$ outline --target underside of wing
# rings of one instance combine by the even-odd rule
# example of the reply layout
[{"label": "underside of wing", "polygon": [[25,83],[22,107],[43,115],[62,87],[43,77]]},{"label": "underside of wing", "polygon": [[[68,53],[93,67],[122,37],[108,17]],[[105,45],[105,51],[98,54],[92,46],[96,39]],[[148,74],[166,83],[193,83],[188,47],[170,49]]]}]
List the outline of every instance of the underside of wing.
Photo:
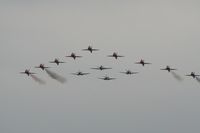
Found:
[{"label": "underside of wing", "polygon": [[121,72],[119,73],[128,74],[125,72]]},{"label": "underside of wing", "polygon": [[81,58],[83,56],[76,56],[77,58]]},{"label": "underside of wing", "polygon": [[29,73],[30,74],[37,74],[35,73],[31,73],[33,72]]},{"label": "underside of wing", "polygon": [[81,49],[84,51],[88,51],[88,49]]},{"label": "underside of wing", "polygon": [[76,73],[70,73],[73,75],[79,75]]},{"label": "underside of wing", "polygon": [[138,74],[140,72],[131,72],[131,74]]},{"label": "underside of wing", "polygon": [[123,57],[125,56],[119,55],[116,57]]},{"label": "underside of wing", "polygon": [[176,69],[169,69],[172,70],[178,70]]},{"label": "underside of wing", "polygon": [[92,51],[99,51],[99,49],[92,49]]},{"label": "underside of wing", "polygon": [[100,68],[92,68],[90,69],[100,70]]},{"label": "underside of wing", "polygon": [[135,62],[135,64],[141,64],[141,62]]},{"label": "underside of wing", "polygon": [[115,57],[113,55],[109,55],[106,57]]},{"label": "underside of wing", "polygon": [[69,56],[64,56],[67,57],[73,57],[71,55]]},{"label": "underside of wing", "polygon": [[146,64],[152,64],[150,63],[143,63]]},{"label": "underside of wing", "polygon": [[111,68],[101,68],[104,69],[113,69]]},{"label": "underside of wing", "polygon": [[61,61],[58,63],[67,63],[62,61]]},{"label": "underside of wing", "polygon": [[83,75],[87,75],[91,73],[83,73]]},{"label": "underside of wing", "polygon": [[24,72],[19,72],[22,74],[27,74]]}]

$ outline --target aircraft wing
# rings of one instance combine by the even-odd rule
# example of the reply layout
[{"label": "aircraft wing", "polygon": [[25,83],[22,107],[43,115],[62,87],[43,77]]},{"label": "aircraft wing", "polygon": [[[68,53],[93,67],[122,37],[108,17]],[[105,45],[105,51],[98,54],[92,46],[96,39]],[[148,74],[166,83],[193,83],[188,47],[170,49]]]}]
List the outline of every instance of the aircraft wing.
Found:
[{"label": "aircraft wing", "polygon": [[100,70],[100,68],[92,68],[90,69]]},{"label": "aircraft wing", "polygon": [[22,74],[27,74],[24,72],[19,72]]},{"label": "aircraft wing", "polygon": [[59,63],[65,63],[67,62],[59,61]]},{"label": "aircraft wing", "polygon": [[73,57],[71,55],[69,56],[64,56],[67,57]]},{"label": "aircraft wing", "polygon": [[119,73],[128,74],[125,72],[121,72]]},{"label": "aircraft wing", "polygon": [[91,73],[83,73],[83,75],[87,75]]},{"label": "aircraft wing", "polygon": [[111,68],[101,68],[104,69],[113,69]]},{"label": "aircraft wing", "polygon": [[109,78],[109,80],[115,80],[117,78]]},{"label": "aircraft wing", "polygon": [[145,62],[144,64],[151,64],[153,63],[149,63]]},{"label": "aircraft wing", "polygon": [[92,49],[92,51],[99,51],[99,49]]},{"label": "aircraft wing", "polygon": [[70,73],[73,75],[79,75],[76,73]]},{"label": "aircraft wing", "polygon": [[141,62],[135,62],[135,64],[141,64]]},{"label": "aircraft wing", "polygon": [[29,72],[29,74],[37,74],[35,73]]},{"label": "aircraft wing", "polygon": [[169,69],[172,70],[178,70],[176,69]]},{"label": "aircraft wing", "polygon": [[54,61],[49,61],[49,63],[57,63]]},{"label": "aircraft wing", "polygon": [[119,57],[123,57],[125,56],[119,55],[116,56]]},{"label": "aircraft wing", "polygon": [[131,74],[138,74],[140,72],[131,72]]},{"label": "aircraft wing", "polygon": [[83,56],[76,56],[77,58],[81,58]]},{"label": "aircraft wing", "polygon": [[88,49],[81,49],[84,51],[88,51]]},{"label": "aircraft wing", "polygon": [[106,57],[115,57],[113,55],[109,55]]}]

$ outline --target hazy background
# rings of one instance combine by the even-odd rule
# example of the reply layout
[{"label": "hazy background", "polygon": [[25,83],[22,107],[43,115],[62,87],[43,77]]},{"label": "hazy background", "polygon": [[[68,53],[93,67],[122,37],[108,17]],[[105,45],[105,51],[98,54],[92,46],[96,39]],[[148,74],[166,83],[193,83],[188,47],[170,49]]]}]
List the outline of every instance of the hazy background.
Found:
[{"label": "hazy background", "polygon": [[[200,133],[200,113],[200,84],[193,79],[185,76],[184,75],[193,71],[200,73],[199,51],[200,49],[200,2],[197,0],[171,0],[166,1],[136,0],[129,1],[111,0],[87,1],[73,0],[69,1],[25,0],[0,0],[0,59],[1,63],[0,76],[0,133],[7,133],[108,133],[190,133]],[[49,78],[43,70],[31,68],[43,62],[54,71],[64,76],[68,79],[67,83],[61,84]],[[46,81],[47,85],[39,85],[30,78],[25,75],[20,75],[19,72],[25,70],[26,68],[39,74],[36,75]],[[179,82],[173,78],[171,74],[159,69],[168,65],[180,69],[176,72],[184,78],[184,82]],[[113,70],[100,72],[88,69],[91,67],[102,65],[113,67]],[[132,76],[128,76],[117,73],[124,70],[129,69],[140,72],[140,74]],[[127,57],[116,60],[105,57],[115,51]],[[85,48],[89,45],[102,50],[91,55],[89,52],[80,51]],[[93,73],[85,77],[77,77],[69,74],[80,70],[87,72]],[[57,57],[68,63],[58,66],[47,63]],[[75,61],[64,57],[66,55],[70,55],[72,51],[84,57]],[[153,64],[143,68],[139,65],[133,64],[142,58]],[[96,78],[106,75],[117,78],[117,81],[102,81]]]}]

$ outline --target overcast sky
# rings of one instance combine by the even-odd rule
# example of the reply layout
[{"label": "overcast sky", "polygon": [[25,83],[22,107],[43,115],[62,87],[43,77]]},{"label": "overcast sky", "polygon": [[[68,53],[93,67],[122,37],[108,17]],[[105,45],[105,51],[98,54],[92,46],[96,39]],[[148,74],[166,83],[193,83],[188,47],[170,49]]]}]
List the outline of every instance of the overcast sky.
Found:
[{"label": "overcast sky", "polygon": [[[199,103],[200,99],[200,84],[194,79],[183,76],[193,71],[200,74],[199,52],[200,48],[200,2],[193,0],[171,0],[167,1],[135,0],[110,0],[88,1],[72,0],[66,1],[28,0],[0,0],[0,58],[1,62],[0,77],[0,133],[56,133],[130,133],[199,133],[200,131],[200,107]],[[67,78],[67,83],[62,84],[50,78],[45,71],[32,68],[41,63],[50,66],[51,70]],[[36,72],[38,77],[46,81],[47,85],[39,85],[26,75],[21,75],[18,73],[26,69],[31,69],[31,71]],[[167,65],[179,69],[176,73],[184,79],[182,82],[176,80],[171,73],[159,70]],[[101,65],[111,67],[114,69],[101,72],[89,69]],[[81,51],[81,49],[87,48],[88,44],[101,50],[92,54],[88,52]],[[47,63],[55,58],[59,58],[67,63],[58,66]],[[77,77],[69,74],[80,70],[86,72],[92,73],[84,77]],[[128,76],[118,73],[125,70],[139,71],[139,75]],[[142,58],[153,64],[143,67],[134,63]],[[116,52],[126,57],[116,60],[105,56]],[[64,57],[74,52],[84,57],[83,58],[75,60]],[[104,81],[96,78],[106,75],[117,78],[115,81]]]}]

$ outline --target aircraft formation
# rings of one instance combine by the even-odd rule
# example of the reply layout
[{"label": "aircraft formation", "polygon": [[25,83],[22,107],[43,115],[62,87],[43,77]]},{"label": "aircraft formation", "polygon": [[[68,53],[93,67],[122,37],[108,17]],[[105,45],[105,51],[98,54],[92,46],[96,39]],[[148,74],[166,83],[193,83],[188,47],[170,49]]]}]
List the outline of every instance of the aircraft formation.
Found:
[{"label": "aircraft formation", "polygon": [[[40,65],[33,67],[39,69],[46,71],[46,72],[51,78],[56,80],[61,83],[65,83],[66,81],[66,79],[62,76],[50,70],[51,67],[46,66],[43,64],[38,64]],[[34,80],[40,84],[45,84],[45,81],[37,77],[35,72],[30,71],[30,69],[27,69],[23,72],[19,72],[22,74],[26,74],[27,76],[31,76]],[[167,65],[165,68],[161,68],[160,70],[164,70],[173,74],[176,79],[181,80],[181,77],[174,72],[178,70],[177,68],[171,68],[171,67]],[[111,67],[106,67],[102,65],[95,67],[89,69],[98,70],[100,71],[112,69]],[[116,52],[114,52],[110,55],[107,55],[107,57],[111,57],[117,60],[119,58],[125,57],[124,55],[120,55]],[[75,60],[78,58],[82,58],[83,56],[78,55],[73,52],[69,55],[65,56],[67,58],[71,58]],[[200,75],[196,74],[194,73],[196,72],[192,72],[189,74],[184,75],[187,76],[191,77],[199,82],[200,82],[200,79],[198,78]],[[88,46],[86,49],[82,49],[82,51],[87,51],[91,53],[91,54],[95,51],[100,51],[100,49],[93,48],[92,46]],[[72,75],[81,76],[89,75],[91,73],[87,72],[78,71],[78,72],[71,73]],[[140,72],[135,72],[130,70],[127,70],[119,72],[120,73],[128,75],[134,75],[139,73]],[[53,59],[55,60],[49,61],[49,63],[53,63],[57,65],[57,66],[61,64],[66,63],[65,61],[61,61],[57,58]],[[141,65],[144,67],[146,65],[151,65],[152,63],[144,61],[142,58],[140,61],[134,63],[137,64]],[[118,79],[114,77],[110,77],[106,75],[102,77],[98,77],[98,79],[105,80],[113,80]]]}]

